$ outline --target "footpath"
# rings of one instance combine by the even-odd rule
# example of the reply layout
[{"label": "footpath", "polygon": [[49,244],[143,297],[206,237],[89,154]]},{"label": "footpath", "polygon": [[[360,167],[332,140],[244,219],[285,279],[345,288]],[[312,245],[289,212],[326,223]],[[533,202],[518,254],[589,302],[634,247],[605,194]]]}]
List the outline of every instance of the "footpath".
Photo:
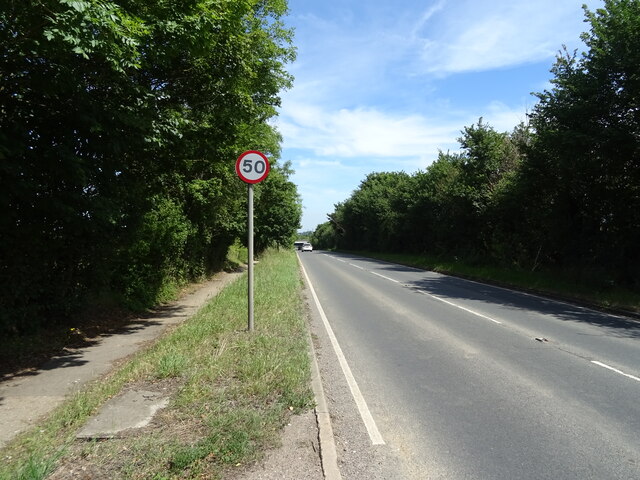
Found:
[{"label": "footpath", "polygon": [[[64,355],[53,358],[36,371],[23,376],[16,376],[0,384],[0,449],[20,433],[35,425],[40,419],[89,382],[98,379],[159,336],[169,327],[183,322],[227,285],[237,279],[243,273],[220,273],[188,295],[169,305],[161,308],[152,316],[136,320],[122,332],[102,336],[98,342],[90,347],[69,351]],[[282,446],[267,453],[262,463],[248,467],[233,477],[239,480],[302,479],[335,479],[341,477],[335,466],[326,465],[327,460],[335,462],[335,458],[322,458],[323,441],[327,451],[332,451],[333,437],[327,435],[327,412],[313,352],[313,386],[318,407],[313,411],[294,417],[282,433]],[[147,409],[143,413],[134,407],[135,397],[131,403],[114,406],[111,410],[118,418],[122,429],[144,425],[162,404]],[[100,436],[101,412],[84,427],[82,434],[86,436]]]}]

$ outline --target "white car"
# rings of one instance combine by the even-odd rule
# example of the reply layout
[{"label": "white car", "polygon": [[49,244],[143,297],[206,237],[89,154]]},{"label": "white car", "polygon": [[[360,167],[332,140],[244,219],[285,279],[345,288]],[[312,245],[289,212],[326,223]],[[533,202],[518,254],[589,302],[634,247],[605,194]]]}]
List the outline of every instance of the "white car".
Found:
[{"label": "white car", "polygon": [[302,252],[312,252],[313,250],[313,248],[311,244],[309,243],[304,243],[302,247]]}]

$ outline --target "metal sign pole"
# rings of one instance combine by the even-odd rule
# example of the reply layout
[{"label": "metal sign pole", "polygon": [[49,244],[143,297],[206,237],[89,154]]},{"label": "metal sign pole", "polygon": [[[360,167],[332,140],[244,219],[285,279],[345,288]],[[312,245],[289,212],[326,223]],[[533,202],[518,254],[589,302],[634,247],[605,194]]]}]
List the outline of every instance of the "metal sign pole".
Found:
[{"label": "metal sign pole", "polygon": [[254,271],[253,273],[254,264],[253,257],[254,259],[253,224],[253,184],[248,184],[248,331],[253,331],[254,327],[254,284]]},{"label": "metal sign pole", "polygon": [[263,153],[253,150],[249,150],[240,155],[236,161],[235,168],[236,173],[242,181],[248,184],[248,273],[248,331],[253,331],[254,327],[254,263],[253,259],[254,255],[253,196],[253,185],[266,179],[270,170],[269,160]]}]

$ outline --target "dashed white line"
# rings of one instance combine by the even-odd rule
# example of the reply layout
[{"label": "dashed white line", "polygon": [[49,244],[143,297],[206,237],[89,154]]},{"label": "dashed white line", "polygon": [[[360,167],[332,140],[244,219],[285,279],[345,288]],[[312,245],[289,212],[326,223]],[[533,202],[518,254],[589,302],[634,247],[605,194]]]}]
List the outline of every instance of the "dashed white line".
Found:
[{"label": "dashed white line", "polygon": [[[449,301],[421,289],[417,289],[418,292],[440,301],[454,307],[465,311],[474,315],[488,320],[497,324],[501,324],[503,323],[492,318],[475,311]],[[624,372],[618,369],[599,361],[592,360],[591,363],[614,372],[618,374],[636,381],[640,383],[640,377],[635,376]],[[389,281],[396,283],[400,283],[399,281],[375,272],[369,271],[372,274]],[[337,259],[344,263],[362,270],[367,270],[364,268],[355,264],[346,262],[343,260]],[[534,296],[532,297],[543,298],[535,295],[522,292],[517,292],[529,296]],[[500,287],[496,287],[504,290],[513,291],[511,289]],[[481,283],[478,282],[467,280],[473,283]],[[565,302],[557,302],[561,304]]]},{"label": "dashed white line", "polygon": [[[501,322],[492,318],[475,311],[454,303],[432,294],[426,291],[421,289],[417,289],[417,291],[456,308],[463,310],[474,315],[485,319],[501,326],[502,322]],[[368,270],[368,272],[374,275],[395,283],[401,283],[396,280],[378,273]],[[347,264],[361,270],[366,270],[366,269],[358,265],[351,263]]]},{"label": "dashed white line", "polygon": [[419,292],[456,308],[463,310],[474,315],[491,321],[497,324],[503,324],[499,321],[487,316],[475,311],[454,303],[446,300],[440,297],[434,295],[428,292],[418,289]]},{"label": "dashed white line", "polygon": [[394,279],[372,271],[369,273],[372,273],[374,275],[389,281],[396,283],[400,283],[399,281]]},{"label": "dashed white line", "polygon": [[373,445],[384,445],[385,443],[381,435],[365,400],[360,390],[338,342],[321,305],[305,269],[301,262],[300,264],[301,268],[309,286],[309,288],[326,330],[348,384],[358,409],[369,435]]},{"label": "dashed white line", "polygon": [[612,371],[626,377],[634,380],[640,382],[640,378],[633,375],[628,374],[620,370],[598,361],[592,361],[590,362],[594,364]]}]

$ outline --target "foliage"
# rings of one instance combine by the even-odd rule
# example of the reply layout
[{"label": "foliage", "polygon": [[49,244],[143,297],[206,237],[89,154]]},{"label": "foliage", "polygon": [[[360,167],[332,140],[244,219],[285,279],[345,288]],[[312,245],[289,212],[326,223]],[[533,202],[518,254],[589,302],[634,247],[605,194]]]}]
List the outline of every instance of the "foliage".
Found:
[{"label": "foliage", "polygon": [[0,330],[18,332],[63,318],[93,297],[112,297],[143,308],[162,297],[171,285],[202,275],[222,265],[227,249],[242,230],[244,188],[233,173],[233,161],[244,149],[260,148],[277,158],[279,137],[269,122],[279,104],[278,92],[292,83],[284,67],[294,56],[290,33],[279,20],[288,8],[285,0],[248,0],[243,2],[130,0],[121,2],[89,0],[11,0],[0,4],[0,41],[5,49],[0,60],[0,205],[5,214],[0,220],[0,281],[4,287],[0,295]]},{"label": "foliage", "polygon": [[[0,479],[43,478],[55,471],[58,466],[72,466],[75,471],[87,467],[93,478],[226,478],[224,470],[239,463],[246,465],[277,443],[279,430],[286,424],[290,415],[309,410],[313,405],[307,344],[308,339],[298,262],[293,250],[264,251],[255,273],[256,303],[256,330],[251,335],[246,332],[246,303],[247,275],[243,276],[220,292],[196,314],[151,345],[139,352],[105,378],[82,389],[34,427],[13,440],[3,451],[3,461],[0,465]],[[155,428],[149,427],[134,435],[125,435],[108,442],[76,442],[77,431],[109,399],[130,387],[157,389],[165,377],[163,389],[172,402],[154,418]],[[71,475],[68,468],[61,468],[53,477]]]},{"label": "foliage", "polygon": [[410,194],[408,183],[410,176],[402,172],[397,173],[375,173],[369,174],[349,200],[341,205],[337,206],[335,217],[339,223],[346,226],[341,236],[340,245],[344,248],[353,248],[357,246],[367,249],[383,250],[390,247],[393,240],[397,240],[396,233],[400,225],[399,221]]},{"label": "foliage", "polygon": [[328,250],[335,249],[337,245],[337,237],[335,230],[332,226],[330,221],[329,221],[317,226],[315,230],[310,236],[309,240],[315,248],[319,249]]},{"label": "foliage", "polygon": [[536,131],[533,148],[526,165],[526,182],[529,191],[536,193],[535,198],[547,213],[536,220],[549,235],[544,246],[548,259],[564,264],[582,264],[593,269],[605,265],[616,275],[612,280],[628,283],[638,282],[637,272],[640,265],[640,254],[637,247],[640,239],[640,2],[629,0],[606,0],[603,9],[585,12],[592,29],[582,36],[589,50],[580,57],[565,50],[559,55],[552,71],[555,76],[552,90],[538,94],[540,101],[532,114],[532,123]]},{"label": "foliage", "polygon": [[254,224],[254,246],[258,252],[269,247],[278,247],[289,248],[296,239],[296,232],[300,225],[302,214],[302,204],[295,185],[289,179],[293,172],[288,161],[282,167],[276,166],[272,167],[268,177],[259,185],[254,206],[255,215]]},{"label": "foliage", "polygon": [[419,253],[463,258],[532,271],[544,267],[559,267],[572,273],[578,282],[591,283],[604,290],[616,286],[639,289],[640,246],[640,0],[606,0],[603,8],[594,12],[584,9],[591,30],[581,36],[589,50],[580,56],[565,49],[560,52],[551,71],[554,75],[551,89],[537,94],[539,101],[530,115],[530,125],[519,125],[512,132],[499,133],[482,121],[463,129],[458,153],[440,152],[438,159],[425,170],[412,175],[379,173],[369,175],[349,199],[337,205],[330,217],[331,223],[319,226],[315,235],[345,249]]},{"label": "foliage", "polygon": [[[496,216],[500,197],[511,184],[513,175],[520,163],[520,154],[515,139],[515,134],[499,133],[480,119],[477,125],[465,128],[461,138],[462,152],[455,154],[440,152],[438,159],[424,171],[409,175],[403,172],[370,174],[348,200],[338,205],[331,217],[337,246],[348,249],[383,251],[426,251],[472,255],[484,255],[492,239],[497,235],[498,223]],[[319,238],[330,238],[324,225],[321,231],[315,230]]]}]

